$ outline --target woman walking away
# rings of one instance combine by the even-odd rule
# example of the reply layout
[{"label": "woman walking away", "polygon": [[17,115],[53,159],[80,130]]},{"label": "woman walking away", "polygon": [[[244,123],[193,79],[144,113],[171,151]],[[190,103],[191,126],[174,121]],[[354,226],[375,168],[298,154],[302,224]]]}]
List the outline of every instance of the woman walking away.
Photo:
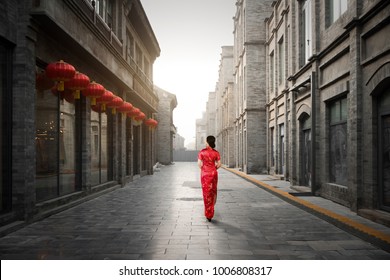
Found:
[{"label": "woman walking away", "polygon": [[220,159],[220,155],[218,151],[214,149],[215,147],[215,136],[208,136],[206,140],[206,147],[199,152],[198,157],[198,165],[201,170],[201,180],[205,211],[205,215],[209,222],[210,222],[214,215],[214,206],[216,202],[217,196],[217,190],[218,174],[217,170],[221,165]]}]

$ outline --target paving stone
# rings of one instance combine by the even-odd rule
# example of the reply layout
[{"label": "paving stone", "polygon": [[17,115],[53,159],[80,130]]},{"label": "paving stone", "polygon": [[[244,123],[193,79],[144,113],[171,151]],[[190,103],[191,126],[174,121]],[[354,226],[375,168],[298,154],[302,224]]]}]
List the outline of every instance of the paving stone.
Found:
[{"label": "paving stone", "polygon": [[[282,259],[286,260],[347,259],[390,259],[389,253],[281,199],[228,171],[220,169],[219,190],[215,216],[211,223],[205,219],[200,185],[199,172],[195,163],[175,163],[175,165],[163,166],[160,171],[152,176],[142,177],[121,188],[27,226],[0,239],[0,256],[2,260],[13,259],[72,259],[79,260],[90,259],[147,260],[151,259],[186,260],[219,260]],[[348,209],[337,206],[337,212],[353,218]],[[320,198],[316,200],[318,204],[327,205],[325,199]],[[282,185],[285,183],[273,181],[273,183]],[[375,226],[378,231],[384,227]]]}]

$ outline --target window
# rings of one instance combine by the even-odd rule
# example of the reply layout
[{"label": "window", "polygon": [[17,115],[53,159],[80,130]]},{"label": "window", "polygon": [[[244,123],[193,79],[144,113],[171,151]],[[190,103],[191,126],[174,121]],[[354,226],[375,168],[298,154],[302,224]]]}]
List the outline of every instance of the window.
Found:
[{"label": "window", "polygon": [[132,122],[131,118],[126,118],[126,167],[125,174],[128,175],[128,176],[132,174],[132,150]]},{"label": "window", "polygon": [[312,18],[312,0],[305,0],[301,2],[301,25],[300,36],[301,40],[300,45],[300,51],[301,55],[300,59],[301,63],[300,67],[307,63],[309,59],[312,55],[312,26],[311,22]]},{"label": "window", "polygon": [[141,49],[137,44],[136,47],[136,63],[140,69],[143,69],[143,55]]},{"label": "window", "polygon": [[[78,133],[76,131],[77,106],[72,93],[67,91],[59,93],[58,91],[45,90],[43,91],[37,91],[36,98],[36,178],[36,195],[37,201],[42,201],[71,193],[77,190],[78,175],[76,145]],[[37,71],[41,72],[44,70],[37,68]]]},{"label": "window", "polygon": [[330,167],[329,165],[330,173],[330,182],[346,186],[347,184],[347,99],[346,97],[333,102],[329,105],[330,121],[330,127],[329,131],[330,135],[330,145],[329,149],[330,153]]},{"label": "window", "polygon": [[11,156],[12,156],[10,147],[12,142],[11,135],[11,126],[12,122],[11,118],[12,114],[10,104],[12,95],[11,94],[12,77],[11,76],[11,67],[12,63],[11,58],[11,49],[7,43],[2,41],[0,37],[0,130],[1,134],[0,139],[0,212],[10,211],[12,202],[11,199],[11,173],[12,163]]},{"label": "window", "polygon": [[279,168],[278,172],[282,174],[284,174],[285,158],[284,154],[285,152],[285,145],[284,132],[285,134],[284,128],[284,124],[280,124],[279,127],[279,133],[280,137],[279,142],[280,147],[279,148]]},{"label": "window", "polygon": [[114,17],[114,0],[96,0],[95,3],[95,8],[97,13],[104,21],[109,27],[113,29],[114,33],[114,21],[113,23]]},{"label": "window", "polygon": [[110,138],[107,136],[113,134],[108,132],[108,130],[112,126],[108,126],[109,120],[112,118],[108,118],[107,114],[103,112],[92,111],[91,112],[91,184],[92,186],[100,184],[107,182],[112,179],[111,172],[111,166],[110,161],[111,157],[110,142]]},{"label": "window", "polygon": [[133,59],[134,61],[134,38],[131,33],[127,32],[126,47],[126,58],[129,63],[131,63]]},{"label": "window", "polygon": [[270,92],[272,93],[274,90],[275,77],[274,76],[274,62],[275,64],[274,52],[272,52],[270,56],[270,70],[269,68],[270,74]]},{"label": "window", "polygon": [[284,47],[283,36],[278,43],[279,53],[279,84],[282,84],[284,80],[284,68],[285,64],[284,57],[285,57],[284,52]]},{"label": "window", "polygon": [[147,78],[150,79],[151,77],[150,68],[150,64],[149,60],[145,57],[144,58],[144,72]]},{"label": "window", "polygon": [[4,132],[3,127],[3,120],[5,120],[7,116],[6,117],[5,110],[3,108],[5,103],[7,102],[2,101],[7,94],[3,92],[5,92],[5,86],[6,80],[3,78],[6,76],[4,72],[6,71],[5,67],[6,63],[4,63],[6,60],[6,48],[2,45],[0,45],[0,66],[1,64],[0,71],[0,131],[2,136],[0,138],[0,174],[2,179],[0,181],[0,208],[2,211],[3,207],[2,198],[3,190],[3,186],[7,185],[3,182],[3,180],[4,176],[5,177],[3,173],[3,165],[6,166],[6,165],[3,161],[3,154],[6,150],[6,146],[5,143],[8,142],[4,138],[4,137],[7,133]]},{"label": "window", "polygon": [[247,87],[244,83],[245,80],[246,82],[246,64],[243,69],[243,79],[241,83],[242,94],[243,100],[243,105],[244,107],[248,107],[247,102]]},{"label": "window", "polygon": [[148,149],[150,144],[149,141],[150,141],[149,136],[149,131],[146,125],[144,124],[143,124],[140,126],[142,131],[142,140],[141,138],[142,144],[141,156],[142,160],[142,171],[146,170],[147,168],[147,164],[146,160],[148,157]]},{"label": "window", "polygon": [[379,177],[379,198],[381,208],[388,211],[390,210],[390,89],[389,87],[379,96],[379,100],[378,116],[379,126],[378,130],[379,134],[379,159],[378,157],[379,163],[378,165],[379,167],[378,173]]},{"label": "window", "polygon": [[300,117],[301,134],[300,132],[301,137],[300,142],[300,185],[311,187],[313,182],[311,181],[312,175],[312,151],[311,128],[311,118],[312,117],[305,113]]},{"label": "window", "polygon": [[110,0],[108,0],[107,3],[106,16],[106,20],[105,20],[107,24],[110,28],[114,29],[113,22],[113,2]]},{"label": "window", "polygon": [[329,24],[331,24],[337,20],[343,13],[347,11],[348,1],[349,0],[328,0],[329,21]]},{"label": "window", "polygon": [[270,144],[271,152],[270,150],[271,154],[270,156],[271,162],[271,166],[274,166],[275,164],[275,145],[274,147],[275,143],[274,138],[275,137],[274,132],[274,128],[272,128],[274,127],[270,128]]}]

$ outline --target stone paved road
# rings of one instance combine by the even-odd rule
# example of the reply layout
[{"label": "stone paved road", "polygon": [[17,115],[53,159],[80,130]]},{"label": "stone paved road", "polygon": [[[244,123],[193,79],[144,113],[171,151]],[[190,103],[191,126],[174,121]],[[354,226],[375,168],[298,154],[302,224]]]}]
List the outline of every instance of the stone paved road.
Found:
[{"label": "stone paved road", "polygon": [[203,217],[203,204],[198,170],[195,163],[177,163],[170,166],[164,166],[152,176],[142,177],[124,187],[30,225],[22,229],[0,238],[0,256],[2,260],[11,259],[140,259],[221,259],[390,259],[390,254],[280,199],[232,173],[220,169],[218,197],[215,216],[211,224]]}]

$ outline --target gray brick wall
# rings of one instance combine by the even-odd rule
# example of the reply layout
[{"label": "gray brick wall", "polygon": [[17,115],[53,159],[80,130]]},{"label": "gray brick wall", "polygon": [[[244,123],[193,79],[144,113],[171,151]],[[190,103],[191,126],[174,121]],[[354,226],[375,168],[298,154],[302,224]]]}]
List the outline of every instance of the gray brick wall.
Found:
[{"label": "gray brick wall", "polygon": [[[97,186],[91,186],[91,149],[90,100],[83,98],[78,106],[81,112],[79,125],[81,132],[81,142],[76,151],[81,158],[77,165],[81,174],[76,183],[81,192],[75,192],[63,197],[58,197],[52,200],[37,203],[35,195],[36,181],[36,122],[35,115],[36,103],[35,76],[36,66],[43,67],[48,63],[62,59],[74,65],[76,69],[88,75],[91,79],[103,84],[106,88],[121,96],[149,116],[157,111],[157,97],[152,93],[151,82],[146,80],[144,75],[138,76],[136,67],[125,60],[122,49],[118,50],[118,41],[114,38],[109,39],[93,22],[90,14],[84,14],[79,5],[84,5],[85,1],[15,1],[7,0],[0,3],[0,37],[10,44],[12,51],[12,88],[10,92],[12,96],[12,115],[8,121],[12,121],[12,173],[10,177],[12,191],[11,212],[0,216],[0,222],[4,224],[13,220],[31,220],[50,212],[56,207],[69,205],[77,199],[88,196],[92,193],[109,188],[118,183],[123,185],[132,179],[132,173],[129,177],[125,172],[126,131],[124,117],[116,115],[109,135],[113,140],[110,144],[114,152],[111,166],[113,181]],[[145,146],[147,159],[142,158],[133,164],[141,165],[146,162],[141,174],[151,174],[153,142],[149,133],[143,142],[138,143],[138,152]],[[154,61],[155,55],[159,53],[158,45],[153,42],[150,46],[139,40],[145,54],[151,56],[149,61]],[[126,31],[124,27],[117,35],[121,39]],[[142,98],[133,98],[137,94]],[[35,13],[30,14],[33,8]],[[139,0],[135,5],[140,5]]]},{"label": "gray brick wall", "polygon": [[[238,2],[235,20],[235,25],[234,64],[236,70],[234,74],[236,83],[234,88],[236,99],[236,118],[235,122],[245,124],[237,127],[240,131],[236,131],[236,135],[243,135],[242,140],[237,139],[238,149],[239,154],[238,158],[243,157],[236,165],[240,168],[249,173],[265,173],[267,170],[266,160],[267,156],[266,149],[266,113],[265,109],[266,103],[266,49],[265,45],[266,35],[266,31],[264,27],[264,21],[272,12],[272,1],[264,1],[244,0]],[[243,102],[241,107],[240,105],[241,99]]]},{"label": "gray brick wall", "polygon": [[[315,127],[311,126],[312,136],[315,141],[314,160],[316,177],[314,183],[310,186],[317,194],[345,205],[356,211],[361,208],[379,208],[379,190],[377,147],[379,134],[377,123],[376,94],[381,94],[380,84],[390,77],[390,72],[385,70],[389,55],[384,52],[387,47],[384,38],[389,29],[388,24],[381,25],[389,15],[389,4],[384,1],[348,1],[348,10],[333,23],[329,23],[329,13],[325,1],[313,1],[312,13],[320,15],[312,20],[313,40],[313,59],[308,62],[305,67],[300,68],[299,57],[299,29],[300,11],[299,2],[287,0],[275,2],[274,11],[267,23],[268,45],[267,53],[276,52],[275,61],[278,61],[276,37],[290,35],[286,52],[292,55],[286,58],[287,77],[291,77],[287,83],[287,91],[279,87],[275,94],[269,91],[267,100],[268,128],[275,127],[276,140],[279,136],[278,125],[284,122],[288,135],[286,149],[287,167],[285,177],[294,185],[299,185],[302,181],[301,145],[302,141],[299,118],[303,113],[315,118]],[[347,133],[347,164],[348,168],[347,185],[341,186],[330,182],[330,159],[329,102],[343,96],[347,97],[348,108]],[[288,20],[289,28],[284,29],[280,11],[288,6],[284,20]],[[310,86],[310,81],[305,80],[314,71],[317,84],[315,88]],[[315,107],[312,107],[312,93],[316,94]],[[277,162],[276,166],[269,169],[273,172],[278,172]],[[376,80],[368,87],[370,78]],[[268,153],[270,158],[270,147],[268,142]],[[274,75],[278,75],[277,68]],[[281,159],[277,156],[276,161]],[[274,153],[278,155],[278,150]]]},{"label": "gray brick wall", "polygon": [[176,97],[175,95],[155,86],[155,90],[158,95],[159,99],[158,117],[157,140],[157,161],[163,164],[171,164],[173,161],[173,133],[172,129],[173,123],[173,111],[177,104]]}]

